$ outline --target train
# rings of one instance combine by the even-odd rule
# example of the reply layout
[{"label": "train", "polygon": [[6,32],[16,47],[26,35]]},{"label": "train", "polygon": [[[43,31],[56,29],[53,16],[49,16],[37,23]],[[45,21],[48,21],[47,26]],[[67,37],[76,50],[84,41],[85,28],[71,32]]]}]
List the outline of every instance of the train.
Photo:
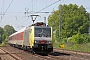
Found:
[{"label": "train", "polygon": [[52,27],[48,26],[45,26],[47,25],[43,22],[39,22],[35,23],[18,31],[9,36],[8,43],[12,46],[25,50],[36,53],[48,54],[52,52],[53,52],[53,48],[52,37]]}]

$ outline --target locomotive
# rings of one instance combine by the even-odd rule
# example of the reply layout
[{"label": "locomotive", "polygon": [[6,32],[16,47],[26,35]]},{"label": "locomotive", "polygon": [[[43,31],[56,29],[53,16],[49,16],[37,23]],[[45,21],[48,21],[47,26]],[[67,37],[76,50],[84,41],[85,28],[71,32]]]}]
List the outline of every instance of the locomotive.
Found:
[{"label": "locomotive", "polygon": [[9,36],[9,38],[8,43],[13,46],[20,48],[24,50],[27,50],[31,52],[40,53],[47,54],[51,52],[53,52],[52,36],[52,27],[46,26],[46,24],[42,22],[38,22],[22,29],[17,32],[16,32]]}]

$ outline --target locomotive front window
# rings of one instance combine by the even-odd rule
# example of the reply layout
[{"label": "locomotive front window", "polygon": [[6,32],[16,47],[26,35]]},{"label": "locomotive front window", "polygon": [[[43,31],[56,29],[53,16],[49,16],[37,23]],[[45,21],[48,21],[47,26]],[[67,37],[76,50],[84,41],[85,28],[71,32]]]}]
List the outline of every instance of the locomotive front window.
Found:
[{"label": "locomotive front window", "polygon": [[50,37],[51,35],[51,29],[49,28],[35,28],[35,37],[43,37],[41,36],[46,37]]},{"label": "locomotive front window", "polygon": [[45,35],[43,36],[50,37],[51,35],[51,29],[49,28],[43,28],[43,32]]}]

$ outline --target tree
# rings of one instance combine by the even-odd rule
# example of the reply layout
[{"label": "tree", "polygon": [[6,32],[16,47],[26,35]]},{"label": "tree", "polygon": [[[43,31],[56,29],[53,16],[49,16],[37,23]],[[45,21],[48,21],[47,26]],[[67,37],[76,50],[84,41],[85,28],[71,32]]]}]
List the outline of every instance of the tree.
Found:
[{"label": "tree", "polygon": [[[62,6],[62,38],[67,38],[72,37],[72,36],[77,34],[78,33],[85,34],[83,33],[88,33],[89,25],[89,14],[88,13],[82,5],[80,7],[75,4],[72,4],[66,5],[65,4],[60,6]],[[59,27],[60,13],[60,7],[58,10],[54,11],[55,12],[51,14],[48,18],[48,24],[53,27],[53,32],[54,30],[53,36],[54,34],[57,40],[59,36],[58,37],[59,33]]]},{"label": "tree", "polygon": [[7,25],[5,26],[4,27],[4,33],[8,36],[15,32],[16,32],[14,28],[12,26],[8,25]]},{"label": "tree", "polygon": [[0,27],[0,34],[4,34],[2,33],[4,32],[2,27]]},{"label": "tree", "polygon": [[2,27],[0,27],[0,44],[2,41],[2,35],[4,32]]},{"label": "tree", "polygon": [[90,42],[89,39],[90,41],[90,36],[89,38],[90,35],[78,33],[78,34],[72,36],[71,40],[70,38],[68,42],[75,44],[81,44],[85,43]]}]

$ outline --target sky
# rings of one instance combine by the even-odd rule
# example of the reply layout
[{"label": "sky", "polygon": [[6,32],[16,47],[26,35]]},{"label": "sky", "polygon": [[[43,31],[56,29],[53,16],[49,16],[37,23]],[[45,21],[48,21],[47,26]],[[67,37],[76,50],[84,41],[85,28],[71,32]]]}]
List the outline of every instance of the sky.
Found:
[{"label": "sky", "polygon": [[[44,17],[48,18],[48,16],[52,13],[34,13],[37,12],[51,12],[58,9],[59,4],[77,4],[79,6],[83,5],[87,12],[90,12],[90,0],[0,0],[0,27],[4,27],[6,25],[10,25],[14,27],[14,29],[18,31],[19,30],[23,28],[24,27],[30,26],[33,22],[32,21],[31,16],[32,14],[39,15],[36,19],[35,22],[43,22],[44,21]],[[46,19],[47,24],[48,22],[48,20]],[[26,15],[25,13],[26,11]]]}]

